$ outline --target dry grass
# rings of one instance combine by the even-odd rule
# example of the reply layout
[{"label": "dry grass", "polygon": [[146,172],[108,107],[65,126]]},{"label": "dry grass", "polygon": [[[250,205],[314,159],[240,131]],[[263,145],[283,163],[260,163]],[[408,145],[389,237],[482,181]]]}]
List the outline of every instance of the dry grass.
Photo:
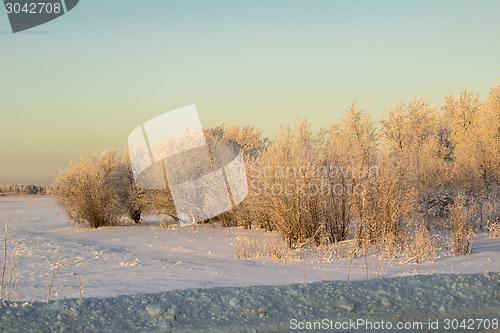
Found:
[{"label": "dry grass", "polygon": [[0,274],[0,301],[10,301],[16,296],[17,278],[15,272],[17,253],[18,252],[15,247],[11,252],[9,245],[9,230],[10,218],[6,225],[2,225],[3,234],[2,237],[2,263],[0,266],[1,271]]},{"label": "dry grass", "polygon": [[322,245],[316,246],[314,245],[310,247],[316,258],[318,262],[331,262],[338,259],[351,259],[355,252],[356,244],[355,240],[346,240],[344,241],[338,242],[326,245]]},{"label": "dry grass", "polygon": [[424,223],[418,223],[414,228],[414,232],[408,232],[407,236],[403,244],[403,254],[406,258],[404,261],[405,263],[410,262],[414,262],[417,264],[421,263],[425,261],[430,261],[435,259],[436,255],[436,249],[430,232]]},{"label": "dry grass", "polygon": [[268,258],[274,260],[282,260],[286,261],[294,258],[292,252],[281,239],[273,236],[267,237],[263,240],[260,240],[252,236],[238,236],[236,245],[237,251],[236,257],[239,259],[262,258]]},{"label": "dry grass", "polygon": [[448,229],[450,234],[449,247],[450,252],[454,255],[469,255],[472,251],[474,244],[475,235],[474,230],[474,225],[473,212],[474,208],[473,204],[467,205],[464,195],[459,193],[456,197],[454,202],[450,209],[448,224]]},{"label": "dry grass", "polygon": [[[60,257],[56,263],[50,267],[51,272],[47,273],[47,290],[45,300],[47,303],[51,298],[53,296],[60,296],[62,287],[62,285],[56,286],[56,282],[60,267],[61,267],[66,260],[65,258],[61,257]],[[83,286],[81,284],[81,290],[83,294]]]}]

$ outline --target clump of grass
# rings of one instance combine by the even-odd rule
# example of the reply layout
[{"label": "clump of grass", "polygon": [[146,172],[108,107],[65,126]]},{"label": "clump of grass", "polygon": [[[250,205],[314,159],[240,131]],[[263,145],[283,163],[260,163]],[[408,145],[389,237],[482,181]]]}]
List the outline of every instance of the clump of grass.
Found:
[{"label": "clump of grass", "polygon": [[1,270],[0,275],[0,301],[12,301],[16,294],[17,280],[15,273],[17,251],[14,249],[11,253],[9,245],[9,233],[10,217],[6,225],[1,224],[3,232],[2,239],[2,263],[0,266]]},{"label": "clump of grass", "polygon": [[56,287],[56,282],[57,278],[60,268],[65,261],[65,258],[61,257],[60,257],[56,263],[49,268],[53,272],[49,272],[47,275],[47,290],[45,300],[47,303],[53,295],[60,295],[60,290],[63,286]]},{"label": "clump of grass", "polygon": [[237,252],[236,257],[239,259],[243,259],[254,258],[258,257],[258,247],[257,240],[253,237],[243,236],[239,236],[238,235],[236,247],[237,245]]},{"label": "clump of grass", "polygon": [[412,261],[418,264],[425,261],[433,260],[436,256],[436,249],[433,242],[432,236],[430,232],[424,223],[419,223],[414,226],[413,232],[409,232],[403,245],[403,251],[406,258],[405,262],[410,262]]},{"label": "clump of grass", "polygon": [[89,263],[82,257],[78,257],[79,261],[77,265],[77,266],[81,267],[81,271],[79,275],[78,274],[79,288],[79,296],[81,300],[83,297],[84,292],[84,288],[86,284],[88,279],[87,278],[86,271]]},{"label": "clump of grass", "polygon": [[292,252],[289,248],[282,240],[275,237],[269,237],[262,241],[257,240],[255,237],[250,236],[238,236],[236,245],[237,249],[236,257],[239,259],[246,259],[263,257],[275,260],[289,260],[293,258]]},{"label": "clump of grass", "polygon": [[290,248],[284,244],[284,242],[279,239],[273,238],[269,239],[268,237],[265,242],[264,246],[267,253],[267,257],[274,260],[288,260],[292,258],[292,254]]}]

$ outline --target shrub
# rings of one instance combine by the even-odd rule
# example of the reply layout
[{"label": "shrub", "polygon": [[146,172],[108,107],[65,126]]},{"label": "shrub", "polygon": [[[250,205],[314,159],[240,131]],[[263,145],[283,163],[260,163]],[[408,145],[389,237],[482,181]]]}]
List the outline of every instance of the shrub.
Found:
[{"label": "shrub", "polygon": [[406,240],[403,247],[404,254],[408,259],[406,260],[414,260],[418,264],[424,261],[433,260],[436,255],[436,250],[434,246],[432,236],[425,224],[422,220],[422,223],[416,223],[416,225],[408,228]]},{"label": "shrub", "polygon": [[450,235],[449,250],[455,255],[467,255],[471,253],[473,248],[475,235],[474,231],[473,206],[471,203],[467,204],[466,199],[463,193],[459,193],[455,198],[450,210],[448,224]]},{"label": "shrub", "polygon": [[115,158],[115,151],[104,151],[97,157],[88,158],[83,156],[71,163],[69,167],[61,172],[57,178],[53,187],[53,192],[57,199],[57,203],[68,215],[72,222],[96,228],[108,225],[117,225],[121,217],[130,211],[130,184],[127,179],[127,165]]}]

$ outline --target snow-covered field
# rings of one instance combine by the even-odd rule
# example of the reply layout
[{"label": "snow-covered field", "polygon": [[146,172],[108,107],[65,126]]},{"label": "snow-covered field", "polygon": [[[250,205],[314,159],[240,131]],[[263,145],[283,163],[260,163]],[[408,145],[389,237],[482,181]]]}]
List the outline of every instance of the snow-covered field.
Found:
[{"label": "snow-covered field", "polygon": [[[237,260],[242,244],[254,242],[267,243],[278,236],[261,230],[227,229],[209,225],[180,228],[162,228],[156,220],[137,225],[93,229],[71,226],[50,197],[9,197],[0,197],[0,221],[5,225],[10,218],[10,246],[15,249],[17,286],[14,301],[0,308],[0,332],[44,331],[49,332],[105,332],[210,331],[216,332],[259,331],[290,331],[290,319],[300,318],[309,320],[363,318],[397,320],[448,318],[453,315],[463,318],[500,318],[500,274],[487,272],[500,272],[500,238],[493,239],[481,234],[477,237],[473,253],[466,257],[453,257],[443,254],[433,262],[418,264],[411,263],[401,264],[395,259],[368,257],[368,281],[346,282],[366,279],[367,269],[364,258],[339,259],[324,252],[306,251],[295,253],[293,259],[273,260],[262,257]],[[35,302],[45,300],[50,289],[51,303]],[[440,274],[480,274],[472,275],[435,275]],[[54,277],[55,266],[61,266]],[[310,285],[302,282],[319,282]]]}]

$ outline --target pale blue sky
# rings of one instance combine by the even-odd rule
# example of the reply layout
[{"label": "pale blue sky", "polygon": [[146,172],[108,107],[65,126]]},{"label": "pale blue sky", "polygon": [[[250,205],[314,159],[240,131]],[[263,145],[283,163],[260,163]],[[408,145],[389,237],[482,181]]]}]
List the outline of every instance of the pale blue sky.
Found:
[{"label": "pale blue sky", "polygon": [[421,1],[247,0],[191,1],[141,0],[82,0],[76,8],[59,19],[28,31],[12,35],[5,13],[0,11],[0,183],[31,183],[50,184],[58,171],[79,155],[96,153],[107,148],[122,149],[131,130],[152,117],[185,105],[196,104],[203,124],[209,126],[219,123],[251,124],[262,129],[269,136],[278,131],[281,124],[290,125],[297,116],[307,116],[314,127],[318,128],[338,119],[354,99],[378,121],[399,100],[408,101],[417,93],[439,107],[445,95],[467,88],[483,96],[500,80],[500,1]]}]

